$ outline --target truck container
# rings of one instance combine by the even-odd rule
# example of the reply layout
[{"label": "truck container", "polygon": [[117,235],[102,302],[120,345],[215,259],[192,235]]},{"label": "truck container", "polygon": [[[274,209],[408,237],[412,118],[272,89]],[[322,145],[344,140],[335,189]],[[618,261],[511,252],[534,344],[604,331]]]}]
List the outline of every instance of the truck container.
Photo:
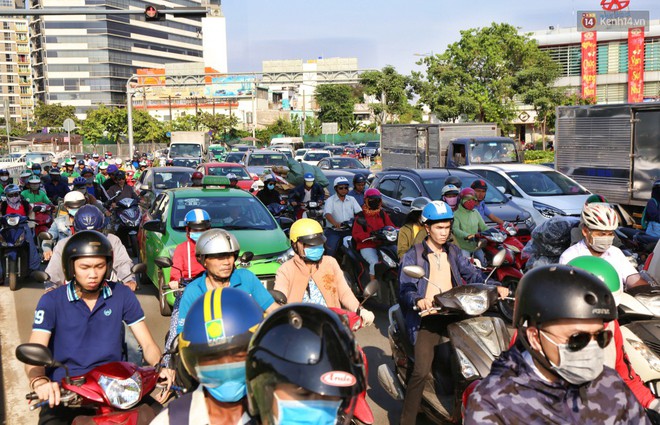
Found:
[{"label": "truck container", "polygon": [[183,158],[197,160],[199,165],[206,158],[211,139],[209,134],[207,132],[199,131],[173,131],[170,136],[170,142],[167,159],[171,159],[171,160]]}]

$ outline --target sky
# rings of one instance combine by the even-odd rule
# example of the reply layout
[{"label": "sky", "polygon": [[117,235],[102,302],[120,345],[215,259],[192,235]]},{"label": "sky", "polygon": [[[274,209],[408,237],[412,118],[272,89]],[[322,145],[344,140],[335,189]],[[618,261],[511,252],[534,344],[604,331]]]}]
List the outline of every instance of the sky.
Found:
[{"label": "sky", "polygon": [[[493,22],[508,23],[529,32],[546,29],[550,26],[557,28],[576,27],[576,11],[601,10],[600,0],[489,0],[379,0],[279,0],[223,0],[221,6],[227,25],[228,62],[229,72],[261,72],[263,60],[301,59],[305,60],[336,57],[357,57],[359,69],[381,69],[387,65],[393,65],[400,74],[409,74],[411,70],[423,70],[416,63],[424,55],[442,53],[449,44],[459,40],[461,30],[488,26]],[[652,20],[660,19],[660,0],[630,0],[629,10],[649,11]]]}]

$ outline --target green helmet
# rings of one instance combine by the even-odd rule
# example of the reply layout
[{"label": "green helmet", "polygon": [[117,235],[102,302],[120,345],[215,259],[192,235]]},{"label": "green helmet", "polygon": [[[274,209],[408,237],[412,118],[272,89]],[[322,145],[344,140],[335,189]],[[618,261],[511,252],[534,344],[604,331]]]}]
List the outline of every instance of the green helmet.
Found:
[{"label": "green helmet", "polygon": [[606,284],[615,297],[615,301],[618,301],[618,294],[622,292],[621,281],[617,271],[609,262],[602,258],[589,255],[574,258],[566,264],[589,272],[597,277]]},{"label": "green helmet", "polygon": [[75,162],[70,158],[68,159],[64,162],[65,167],[66,166],[70,166],[68,165],[72,166],[75,165]]},{"label": "green helmet", "polygon": [[29,169],[31,169],[32,165],[32,163],[33,162],[29,161],[26,163],[26,167]]},{"label": "green helmet", "polygon": [[609,203],[609,202],[606,198],[601,195],[596,194],[592,194],[586,199],[585,204],[598,203]]},{"label": "green helmet", "polygon": [[98,166],[100,170],[107,169],[109,165],[107,162],[103,161],[104,162],[101,162]]}]

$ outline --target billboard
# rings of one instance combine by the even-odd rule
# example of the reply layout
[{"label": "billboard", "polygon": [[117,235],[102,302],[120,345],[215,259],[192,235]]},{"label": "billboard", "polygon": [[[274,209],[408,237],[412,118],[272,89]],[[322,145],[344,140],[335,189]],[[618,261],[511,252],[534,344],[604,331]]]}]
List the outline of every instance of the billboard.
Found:
[{"label": "billboard", "polygon": [[211,84],[205,86],[205,97],[211,97],[225,98],[230,97],[249,97],[253,96],[255,78],[251,76],[226,76],[224,77],[215,77],[211,79]]}]

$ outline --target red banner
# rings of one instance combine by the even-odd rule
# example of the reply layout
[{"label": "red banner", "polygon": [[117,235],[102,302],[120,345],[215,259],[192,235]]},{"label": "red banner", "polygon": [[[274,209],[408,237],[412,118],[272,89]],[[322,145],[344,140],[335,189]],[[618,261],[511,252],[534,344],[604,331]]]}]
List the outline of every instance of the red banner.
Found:
[{"label": "red banner", "polygon": [[634,103],[643,102],[644,96],[644,28],[630,28],[628,32],[628,103]]},{"label": "red banner", "polygon": [[583,99],[596,99],[596,85],[597,63],[597,39],[595,31],[581,32],[581,75],[582,81],[581,94]]}]

